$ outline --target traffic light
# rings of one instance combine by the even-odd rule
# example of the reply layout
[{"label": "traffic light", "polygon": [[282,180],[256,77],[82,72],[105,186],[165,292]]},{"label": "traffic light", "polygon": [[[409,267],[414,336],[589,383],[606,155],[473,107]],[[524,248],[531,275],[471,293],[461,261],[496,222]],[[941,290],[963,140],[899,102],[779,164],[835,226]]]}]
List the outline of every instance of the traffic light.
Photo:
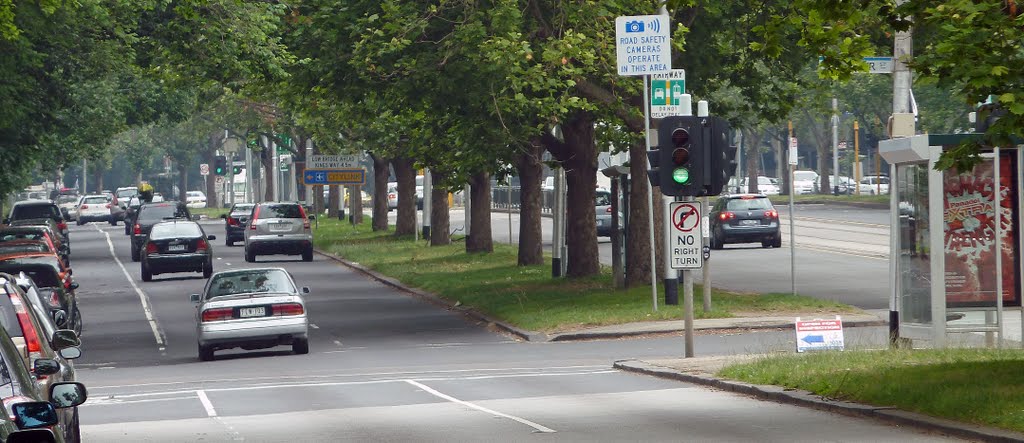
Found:
[{"label": "traffic light", "polygon": [[662,119],[659,128],[659,158],[655,172],[659,178],[658,182],[662,193],[667,196],[701,196],[706,195],[705,181],[707,177],[705,172],[708,168],[707,147],[705,142],[707,117],[681,116],[673,116]]},{"label": "traffic light", "polygon": [[233,174],[237,175],[241,173],[243,169],[244,168],[240,165],[234,165],[233,168]]},{"label": "traffic light", "polygon": [[728,121],[719,117],[711,117],[712,121],[710,134],[711,136],[709,152],[711,156],[711,177],[708,195],[718,195],[728,186],[728,182],[735,174],[738,166],[736,161],[737,147],[732,145],[729,140],[730,127]]},{"label": "traffic light", "polygon": [[227,169],[227,164],[225,156],[216,156],[214,163],[214,171],[215,175],[222,176],[226,175]]}]

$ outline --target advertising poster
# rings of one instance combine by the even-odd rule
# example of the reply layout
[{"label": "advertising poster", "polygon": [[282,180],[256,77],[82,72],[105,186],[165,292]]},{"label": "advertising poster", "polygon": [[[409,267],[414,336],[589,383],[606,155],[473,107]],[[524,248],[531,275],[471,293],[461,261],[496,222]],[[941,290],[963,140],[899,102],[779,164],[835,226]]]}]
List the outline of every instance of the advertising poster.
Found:
[{"label": "advertising poster", "polygon": [[994,162],[989,159],[976,166],[972,174],[960,174],[950,170],[944,171],[944,239],[946,298],[948,307],[994,306],[997,287],[995,223],[1001,223],[1002,296],[1004,306],[1020,306],[1019,275],[1019,256],[1017,249],[1016,225],[1019,217],[1015,158],[1004,154],[1001,159],[1000,181],[1001,203],[998,218],[995,209],[995,185]]}]

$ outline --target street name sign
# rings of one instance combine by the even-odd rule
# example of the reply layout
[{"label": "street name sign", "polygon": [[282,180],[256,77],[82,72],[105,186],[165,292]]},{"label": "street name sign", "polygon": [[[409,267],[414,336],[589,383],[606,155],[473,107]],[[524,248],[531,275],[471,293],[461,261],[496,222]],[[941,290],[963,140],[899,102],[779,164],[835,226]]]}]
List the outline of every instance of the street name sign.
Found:
[{"label": "street name sign", "polygon": [[894,61],[893,57],[864,57],[863,61],[869,65],[869,72],[873,74],[889,74],[894,72]]},{"label": "street name sign", "polygon": [[617,64],[618,75],[628,76],[649,75],[667,73],[671,71],[671,31],[669,15],[644,15],[640,16],[618,16],[615,21]]},{"label": "street name sign", "polygon": [[670,207],[670,215],[671,231],[669,248],[671,269],[700,269],[703,264],[703,240],[701,227],[702,223],[702,204],[698,202],[671,202]]},{"label": "street name sign", "polygon": [[362,185],[365,181],[365,169],[335,169],[333,170],[307,170],[303,172],[304,185]]},{"label": "street name sign", "polygon": [[309,169],[322,170],[345,169],[354,169],[361,168],[360,155],[311,155],[307,167]]},{"label": "street name sign", "polygon": [[797,352],[813,351],[818,350],[843,350],[845,345],[841,318],[837,315],[834,320],[825,320],[821,319],[809,320],[801,320],[798,316],[796,319],[796,334]]},{"label": "street name sign", "polygon": [[666,74],[656,74],[651,77],[651,118],[662,118],[673,116],[683,115],[683,105],[680,98],[685,94],[685,69],[674,69]]}]

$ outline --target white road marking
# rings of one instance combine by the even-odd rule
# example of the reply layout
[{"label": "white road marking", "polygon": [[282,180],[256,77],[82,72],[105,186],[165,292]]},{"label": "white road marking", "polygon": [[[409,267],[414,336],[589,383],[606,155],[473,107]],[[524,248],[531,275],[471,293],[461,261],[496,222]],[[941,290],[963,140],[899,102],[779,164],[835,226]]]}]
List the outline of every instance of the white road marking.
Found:
[{"label": "white road marking", "polygon": [[308,325],[313,329],[319,329],[319,326],[315,325],[317,324],[311,323]]},{"label": "white road marking", "polygon": [[101,232],[106,238],[111,255],[122,271],[130,284],[139,296],[146,318],[150,325],[157,344],[162,352],[166,343],[163,334],[151,309],[148,297],[138,286],[123,264],[116,255],[113,244],[108,233],[96,226],[97,231]]},{"label": "white road marking", "polygon": [[340,346],[338,347],[342,346],[342,344],[339,340],[335,340],[333,341],[335,345]]},{"label": "white road marking", "polygon": [[203,406],[206,412],[209,417],[216,417],[217,413],[209,399],[204,390],[197,390],[195,392]]},{"label": "white road marking", "polygon": [[518,417],[506,414],[496,411],[465,401],[449,396],[416,381],[407,379],[406,382],[440,398],[474,409],[493,415],[509,419],[531,427],[539,432],[546,433],[555,433],[556,431],[531,421]]}]

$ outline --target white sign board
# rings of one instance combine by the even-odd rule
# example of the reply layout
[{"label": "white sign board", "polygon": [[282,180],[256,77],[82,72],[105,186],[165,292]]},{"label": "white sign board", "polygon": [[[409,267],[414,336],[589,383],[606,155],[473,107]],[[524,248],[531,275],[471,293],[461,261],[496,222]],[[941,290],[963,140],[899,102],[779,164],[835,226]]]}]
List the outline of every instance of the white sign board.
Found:
[{"label": "white sign board", "polygon": [[703,263],[702,210],[702,204],[698,202],[671,202],[670,211],[671,234],[669,240],[669,250],[672,269],[698,269],[702,267]]},{"label": "white sign board", "polygon": [[620,75],[627,76],[650,75],[671,72],[671,31],[669,15],[644,15],[642,16],[620,16],[616,18],[615,27],[616,34],[617,70]]},{"label": "white sign board", "polygon": [[651,105],[650,118],[663,118],[671,116],[679,116],[684,114],[684,104],[681,97],[685,94],[685,69],[674,69],[666,74],[657,74],[652,76],[651,81]]},{"label": "white sign board", "polygon": [[200,167],[200,172],[201,176],[205,176],[209,175],[209,164],[204,163],[199,165]]},{"label": "white sign board", "polygon": [[789,152],[788,160],[788,164],[794,166],[798,165],[798,141],[796,137],[790,137],[788,150]]},{"label": "white sign board", "polygon": [[819,350],[843,350],[845,346],[841,317],[837,315],[834,320],[824,320],[820,319],[812,320],[802,320],[796,317],[796,332],[797,352],[801,352]]},{"label": "white sign board", "polygon": [[888,74],[894,72],[894,62],[893,57],[864,57],[863,61],[869,65],[869,72],[873,74],[879,73],[880,74]]},{"label": "white sign board", "polygon": [[329,170],[340,169],[348,169],[361,168],[360,155],[311,155],[305,169],[325,169]]}]

